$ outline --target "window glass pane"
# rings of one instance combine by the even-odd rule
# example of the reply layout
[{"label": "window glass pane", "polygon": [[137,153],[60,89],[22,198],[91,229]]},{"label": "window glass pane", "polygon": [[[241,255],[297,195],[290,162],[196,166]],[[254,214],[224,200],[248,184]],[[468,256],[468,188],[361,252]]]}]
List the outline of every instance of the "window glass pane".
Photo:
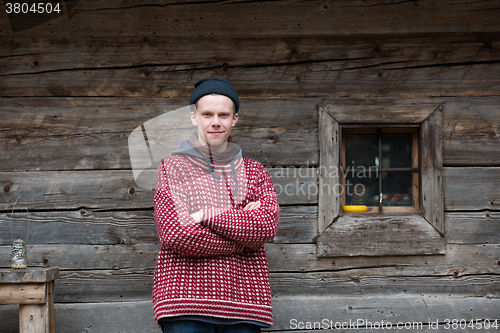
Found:
[{"label": "window glass pane", "polygon": [[413,172],[383,172],[381,175],[382,179],[383,199],[383,206],[413,206]]},{"label": "window glass pane", "polygon": [[357,168],[361,166],[368,167],[378,165],[378,143],[377,134],[350,134],[348,132],[345,136],[345,163],[344,168]]},{"label": "window glass pane", "polygon": [[389,134],[382,134],[382,168],[412,168],[412,161],[413,133],[391,133]]},{"label": "window glass pane", "polygon": [[346,201],[344,205],[355,205],[378,206],[378,192],[379,194],[378,185],[378,179],[376,169],[372,167],[372,172],[370,173],[368,168],[365,170],[360,170],[354,173],[351,171],[346,175],[345,194]]}]

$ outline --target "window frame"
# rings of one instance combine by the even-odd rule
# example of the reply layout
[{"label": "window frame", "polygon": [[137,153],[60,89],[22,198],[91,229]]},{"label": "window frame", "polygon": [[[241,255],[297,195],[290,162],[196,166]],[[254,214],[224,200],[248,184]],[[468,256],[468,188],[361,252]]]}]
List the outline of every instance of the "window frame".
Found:
[{"label": "window frame", "polygon": [[[426,101],[420,103],[401,99],[363,100],[348,99],[334,104],[320,105],[318,109],[320,157],[319,176],[318,221],[317,257],[359,256],[414,255],[446,254],[445,244],[442,148],[442,106]],[[342,195],[334,191],[324,190],[342,187],[342,177],[340,173],[328,173],[329,168],[333,167],[341,171],[342,127],[357,126],[385,126],[387,125],[398,127],[419,127],[420,199],[420,210],[415,212],[382,212],[357,214],[353,213],[346,214],[342,213]]]}]

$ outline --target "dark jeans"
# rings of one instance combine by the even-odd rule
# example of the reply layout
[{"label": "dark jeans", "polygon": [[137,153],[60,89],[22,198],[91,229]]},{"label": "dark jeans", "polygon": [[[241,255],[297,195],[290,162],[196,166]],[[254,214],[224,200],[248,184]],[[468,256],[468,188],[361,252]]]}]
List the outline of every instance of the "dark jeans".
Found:
[{"label": "dark jeans", "polygon": [[168,321],[162,322],[163,330],[164,333],[257,333],[261,332],[261,328],[256,325],[248,324],[220,325],[213,324],[200,321],[190,320],[178,320],[174,321]]}]

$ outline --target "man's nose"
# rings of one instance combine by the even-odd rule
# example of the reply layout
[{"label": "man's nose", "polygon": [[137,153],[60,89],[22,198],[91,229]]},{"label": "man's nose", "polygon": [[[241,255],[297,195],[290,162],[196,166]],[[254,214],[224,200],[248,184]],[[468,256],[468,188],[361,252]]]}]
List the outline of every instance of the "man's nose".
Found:
[{"label": "man's nose", "polygon": [[212,126],[217,127],[221,126],[220,125],[219,118],[218,116],[215,116],[213,117]]}]

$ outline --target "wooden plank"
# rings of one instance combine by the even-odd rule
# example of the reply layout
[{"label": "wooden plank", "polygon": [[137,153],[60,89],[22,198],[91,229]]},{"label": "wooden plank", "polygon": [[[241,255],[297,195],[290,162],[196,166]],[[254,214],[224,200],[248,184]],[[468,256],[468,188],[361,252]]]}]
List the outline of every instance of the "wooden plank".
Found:
[{"label": "wooden plank", "polygon": [[500,137],[500,99],[497,97],[489,98],[453,98],[448,100],[443,106],[443,164],[453,166],[496,166],[500,165],[500,147],[499,143]]},{"label": "wooden plank", "polygon": [[453,295],[459,295],[463,297],[497,297],[499,293],[500,277],[496,275],[432,276],[402,276],[398,277],[368,276],[360,272],[341,271],[335,272],[295,273],[271,273],[271,287],[273,298],[302,295],[310,297],[321,296],[357,297],[361,298],[418,295],[425,297],[432,295],[439,297]]},{"label": "wooden plank", "polygon": [[[314,62],[319,63],[327,63],[332,60],[348,62],[347,70],[357,67],[381,66],[390,63],[411,63],[413,67],[439,64],[460,64],[475,62],[497,61],[500,39],[497,33],[468,33],[414,34],[410,36],[403,34],[389,34],[379,35],[371,33],[367,35],[342,36],[337,33],[333,36],[327,36],[323,34],[303,36],[295,35],[266,36],[250,37],[246,35],[226,37],[206,37],[142,36],[96,36],[76,38],[67,38],[60,35],[42,36],[19,36],[3,37],[3,56],[0,60],[0,74],[4,75],[36,73],[90,69],[94,70],[133,67],[144,68],[143,80],[149,77],[154,71],[171,69],[182,70],[197,70],[205,68],[212,68],[221,74],[227,75],[236,67],[279,65],[309,65]],[[162,84],[161,89],[176,92],[172,95],[189,96],[195,77],[183,82],[169,82],[168,86]],[[247,95],[247,89],[256,90],[257,87],[236,85],[239,95]],[[261,81],[259,87],[266,83]]]},{"label": "wooden plank", "polygon": [[56,281],[57,292],[55,294],[55,302],[58,303],[120,302],[125,301],[138,301],[151,300],[151,296],[153,285],[153,280],[154,264],[149,269],[122,269],[108,270],[104,269],[94,270],[78,270],[62,271],[60,279]]},{"label": "wooden plank", "polygon": [[[153,210],[115,211],[94,211],[86,209],[81,209],[73,211],[30,212],[30,244],[116,245],[114,244],[133,245],[144,243],[150,244],[158,242],[156,227],[153,218]],[[280,223],[278,233],[274,239],[275,243],[313,243],[317,233],[317,206],[282,206],[280,214]],[[12,241],[10,233],[11,216],[10,212],[6,214],[0,214],[0,245],[11,245]],[[26,231],[28,221],[26,214],[13,214],[12,223],[13,235],[20,235]]]},{"label": "wooden plank", "polygon": [[[357,322],[356,329],[364,331],[372,323],[390,322],[395,330],[398,323],[411,325],[415,322],[414,330],[428,329],[429,319],[434,324],[436,320],[444,326],[446,319],[464,319],[468,321],[479,319],[493,319],[498,317],[499,300],[483,298],[439,297],[422,297],[418,295],[410,296],[362,298],[358,297],[306,297],[302,296],[277,298],[273,299],[274,319],[274,325],[270,331],[278,331],[291,330],[298,332],[296,323],[301,322],[320,322],[324,319],[331,321],[340,323],[352,321]],[[157,332],[158,328],[153,320],[152,302],[148,301],[141,302],[105,303],[77,304],[55,304],[55,321],[57,329],[63,332],[82,331],[91,327],[93,332],[107,332],[116,330],[123,333],[142,332]],[[124,316],[131,320],[123,321]],[[323,331],[328,332],[322,327],[318,327]]]},{"label": "wooden plank", "polygon": [[317,230],[318,212],[317,206],[286,206],[281,207],[278,233],[273,240],[273,243],[314,243],[318,234]]},{"label": "wooden plank", "polygon": [[[272,64],[260,66],[236,67],[227,72],[219,68],[201,69],[195,71],[177,70],[177,66],[159,66],[155,72],[150,68],[128,68],[85,70],[73,70],[11,75],[2,77],[0,84],[1,97],[39,97],[43,96],[64,97],[98,96],[133,97],[185,97],[192,91],[191,87],[183,88],[186,82],[207,77],[223,77],[233,82],[243,97],[340,97],[344,96],[361,97],[393,96],[397,97],[460,96],[497,96],[500,89],[500,64],[496,62],[487,63],[445,64],[435,63],[427,66],[415,67],[411,64],[383,64],[366,67],[337,60],[319,63],[295,64],[279,66]],[[35,76],[37,84],[33,86],[33,76]],[[150,74],[145,80],[145,71]],[[165,71],[169,80],[165,82]],[[165,85],[168,89],[157,89]]]},{"label": "wooden plank", "polygon": [[[25,269],[11,269],[13,268],[3,269],[5,268],[0,269],[0,283],[43,283],[51,281],[59,277],[59,272],[58,268],[54,267],[38,268],[33,267],[29,267]],[[7,266],[11,266],[9,265],[0,265],[0,267]]]},{"label": "wooden plank", "polygon": [[[473,319],[482,318],[496,319],[498,315],[498,309],[500,305],[500,300],[484,298],[462,298],[458,296],[446,297],[434,297],[430,294],[423,297],[419,295],[409,296],[379,297],[338,297],[334,296],[312,297],[301,296],[277,298],[273,299],[274,319],[273,330],[300,329],[312,329],[316,327],[299,327],[293,324],[300,322],[320,323],[324,320],[336,322],[363,321],[363,325],[354,326],[362,331],[365,327],[372,328],[369,323],[379,322],[379,330],[382,321],[392,323],[392,329],[396,329],[398,323],[410,323],[410,328],[416,331],[430,322],[442,322],[446,319],[458,318],[469,321]],[[411,327],[411,323],[418,323],[418,326]],[[318,325],[317,329],[325,328]],[[384,331],[389,331],[386,327]]]},{"label": "wooden plank", "polygon": [[8,283],[0,283],[0,304],[44,304],[46,301],[46,296],[47,292],[46,287],[46,283],[30,283],[26,284]]},{"label": "wooden plank", "polygon": [[50,333],[49,330],[48,309],[47,304],[39,305],[27,304],[23,304],[19,306],[19,333]]},{"label": "wooden plank", "polygon": [[445,234],[444,210],[443,183],[443,170],[442,147],[442,128],[443,124],[442,111],[441,105],[422,123],[420,131],[420,157],[421,173],[420,177],[421,181],[421,206],[423,217],[443,235]]},{"label": "wooden plank", "polygon": [[445,239],[425,219],[418,215],[400,216],[373,216],[346,214],[341,217],[317,238],[317,251],[318,257],[372,256],[418,255],[445,254]]},{"label": "wooden plank", "polygon": [[319,135],[320,160],[319,173],[319,184],[320,194],[318,200],[318,233],[320,234],[338,217],[341,212],[341,194],[343,191],[340,178],[340,130],[338,122],[324,107],[320,106],[318,111],[319,115],[318,131]]},{"label": "wooden plank", "polygon": [[446,234],[447,242],[455,244],[500,244],[500,212],[495,212],[485,211],[487,212],[455,213],[451,212],[445,214],[447,234]]},{"label": "wooden plank", "polygon": [[[90,270],[105,269],[154,268],[157,256],[160,249],[160,244],[140,244],[136,245],[72,245],[31,245],[29,251],[29,265],[33,267],[60,267],[62,271],[72,269],[83,269]],[[2,255],[0,258],[0,267],[10,266],[10,258],[6,254],[10,252],[10,247],[5,246],[1,246],[0,251]]]},{"label": "wooden plank", "polygon": [[[323,30],[318,36],[270,37],[246,37],[214,38],[210,37],[176,38],[134,37],[114,38],[93,36],[85,39],[46,36],[39,39],[17,36],[4,38],[6,57],[0,59],[0,68],[5,68],[0,85],[0,96],[77,96],[188,97],[196,80],[208,76],[217,76],[229,79],[234,83],[241,97],[307,97],[348,96],[352,97],[405,96],[457,96],[498,95],[498,51],[500,44],[498,34],[492,33],[471,34],[415,35],[360,35],[345,37],[337,35],[325,36]],[[36,76],[36,85],[30,84]]]},{"label": "wooden plank", "polygon": [[132,4],[110,1],[105,4],[98,2],[80,2],[67,14],[61,13],[51,22],[40,24],[33,20],[16,20],[11,22],[11,29],[7,19],[2,20],[0,35],[41,36],[55,34],[70,38],[85,36],[140,36],[147,31],[148,35],[171,36],[233,36],[242,35],[249,36],[332,35],[384,34],[391,33],[407,34],[416,33],[467,32],[499,32],[498,11],[494,2],[458,2],[448,1],[418,3],[394,2],[385,0],[336,2],[327,4],[294,0],[285,3],[277,2],[266,2],[264,6],[257,6],[251,1],[216,5],[212,2],[185,2],[180,5],[150,1],[142,1]]},{"label": "wooden plank", "polygon": [[[128,146],[128,136],[136,127],[162,114],[187,106],[190,101],[186,98],[156,99],[145,98],[131,99],[103,98],[25,98],[21,99],[4,99],[1,110],[4,127],[0,135],[0,142],[4,143],[0,149],[5,158],[0,161],[0,171],[24,171],[112,169],[127,169],[131,168]],[[309,100],[296,99],[284,100],[241,99],[240,118],[233,135],[235,142],[244,149],[245,156],[259,161],[266,165],[282,165],[313,166],[318,164],[318,150],[310,148],[317,145],[317,116],[314,111],[314,104]],[[185,127],[194,129],[186,112]],[[185,130],[186,138],[191,134],[191,130]],[[288,154],[290,149],[300,155]],[[62,148],[66,153],[60,154]]]},{"label": "wooden plank", "polygon": [[[133,245],[141,243],[154,243],[158,241],[157,233],[153,218],[153,210],[115,211],[95,211],[83,209],[72,211],[30,212],[30,235],[29,240],[31,244],[62,244],[111,245],[116,244]],[[9,245],[12,241],[10,235],[11,213],[0,214],[0,245]],[[13,235],[19,235],[26,232],[27,224],[27,216],[21,212],[18,214],[14,214],[12,220]]]},{"label": "wooden plank", "polygon": [[483,274],[496,273],[500,272],[500,266],[498,258],[500,258],[500,248],[498,244],[467,245],[447,244],[445,256],[394,256],[372,257],[361,257],[318,258],[316,252],[316,244],[266,244],[266,250],[271,272],[303,272],[326,271],[347,271],[351,274],[358,272],[369,275],[396,276],[431,275],[442,275]]},{"label": "wooden plank", "polygon": [[[103,171],[59,171],[23,172],[0,172],[0,183],[4,190],[0,192],[0,209],[11,211],[14,200],[20,195],[24,197],[30,210],[79,209],[83,208],[99,210],[114,209],[151,209],[153,205],[153,190],[139,188],[135,183],[131,170],[105,170]],[[284,168],[268,168],[278,195],[278,199],[281,205],[317,204],[317,177],[314,168],[303,167],[301,174],[297,173],[288,175],[283,172]]]},{"label": "wooden plank", "polygon": [[498,186],[500,179],[500,168],[490,167],[475,167],[453,168],[444,168],[445,209],[448,211],[465,210],[475,211],[484,210],[500,210],[500,189]]},{"label": "wooden plank", "polygon": [[[500,248],[498,244],[465,245],[455,244],[448,244],[446,256],[395,256],[373,257],[359,257],[355,258],[343,257],[333,259],[316,257],[316,244],[265,244],[270,272],[299,272],[336,271],[362,272],[367,275],[378,276],[463,275],[480,274],[500,274],[500,267],[498,263],[500,256]],[[33,245],[30,250],[30,266],[54,266],[61,267],[61,272],[71,270],[86,270],[135,269],[148,270],[154,268],[158,252],[160,248],[160,244],[141,244],[133,246],[119,245],[110,246],[86,245]],[[0,246],[0,267],[5,267],[10,265],[9,255],[11,247],[5,246]]]},{"label": "wooden plank", "polygon": [[[271,273],[270,278],[273,297],[293,296],[297,295],[318,296],[328,295],[361,297],[382,296],[393,296],[414,294],[447,296],[452,295],[460,295],[464,297],[497,297],[500,286],[500,277],[496,275],[457,275],[453,274],[446,276],[392,276],[386,277],[381,274],[377,276],[366,275],[365,272],[338,271],[338,272],[292,273]],[[132,269],[122,270],[89,270],[81,271],[77,270],[63,271],[57,283],[56,303],[94,303],[150,300],[153,281],[153,269],[146,270],[136,270]]]}]

